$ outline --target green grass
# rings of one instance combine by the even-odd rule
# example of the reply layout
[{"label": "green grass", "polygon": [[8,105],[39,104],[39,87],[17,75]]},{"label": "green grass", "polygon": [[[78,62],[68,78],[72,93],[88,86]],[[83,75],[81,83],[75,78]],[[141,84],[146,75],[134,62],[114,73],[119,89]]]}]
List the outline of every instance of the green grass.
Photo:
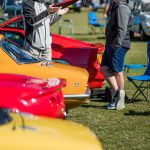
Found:
[{"label": "green grass", "polygon": [[[144,150],[150,150],[150,103],[144,100],[142,96],[133,103],[126,103],[126,109],[119,111],[110,111],[102,109],[101,106],[107,104],[100,98],[91,99],[91,102],[80,107],[70,110],[68,119],[76,122],[81,123],[88,127],[96,134],[98,138],[101,142],[103,146],[104,150]],[[87,15],[87,11],[82,11],[82,13],[74,13],[72,12],[62,17],[73,20],[73,25],[74,33],[72,37],[80,40],[89,42],[94,43],[98,42],[105,43],[105,38],[103,32],[98,30],[96,34],[89,34],[88,32]],[[146,43],[139,40],[137,36],[131,44],[132,45],[126,56],[125,63],[147,63],[146,48]],[[132,94],[135,89],[127,80],[125,75],[125,89],[129,98]],[[57,23],[51,27],[53,33],[58,33],[58,27],[59,23]],[[65,35],[69,33],[65,28],[62,33]],[[144,70],[140,72],[138,71],[131,74],[141,74]],[[99,17],[102,14],[98,13]]]}]

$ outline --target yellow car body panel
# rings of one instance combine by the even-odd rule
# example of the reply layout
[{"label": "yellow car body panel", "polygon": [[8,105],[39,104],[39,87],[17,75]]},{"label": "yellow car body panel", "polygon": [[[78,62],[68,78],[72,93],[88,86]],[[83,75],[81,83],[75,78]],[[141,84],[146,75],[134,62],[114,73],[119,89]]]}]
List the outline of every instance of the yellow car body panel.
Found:
[{"label": "yellow car body panel", "polygon": [[96,137],[89,129],[84,126],[83,125],[68,121],[55,119],[50,119],[42,117],[28,116],[23,116],[10,113],[9,115],[10,115],[12,119],[10,122],[3,124],[0,125],[0,149],[3,150],[11,150],[9,149],[16,150],[102,150],[102,148],[101,144]]},{"label": "yellow car body panel", "polygon": [[[68,109],[73,108],[82,104],[86,102],[88,99],[90,95],[90,92],[86,90],[89,75],[87,71],[85,69],[69,65],[54,63],[54,62],[47,66],[45,65],[46,66],[40,65],[43,63],[41,62],[37,63],[23,64],[18,64],[3,50],[3,47],[0,47],[0,69],[0,73],[10,73],[19,74],[37,77],[40,78],[53,78],[51,77],[63,78],[67,80],[66,87],[63,87],[62,90],[65,100],[66,106]],[[68,103],[69,99],[73,101]]]}]

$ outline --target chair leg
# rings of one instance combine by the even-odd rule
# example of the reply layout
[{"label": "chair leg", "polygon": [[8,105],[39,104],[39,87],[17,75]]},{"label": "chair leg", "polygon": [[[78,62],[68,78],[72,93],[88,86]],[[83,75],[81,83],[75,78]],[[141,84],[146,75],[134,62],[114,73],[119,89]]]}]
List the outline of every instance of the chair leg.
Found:
[{"label": "chair leg", "polygon": [[135,83],[135,85],[137,89],[136,94],[139,90],[139,92],[134,98],[134,99],[138,97],[139,95],[143,93],[143,95],[145,95],[144,92],[147,88],[148,87],[143,87],[143,89],[141,89],[142,86],[144,82],[142,82],[138,87]]},{"label": "chair leg", "polygon": [[90,25],[89,26],[89,34],[90,32],[93,33],[93,32],[96,33],[96,28],[94,26]]},{"label": "chair leg", "polygon": [[148,81],[147,84],[147,99],[150,103],[150,98],[149,93],[150,85]]},{"label": "chair leg", "polygon": [[[142,85],[143,85],[144,81],[138,86],[134,81],[131,81],[133,84],[137,89],[133,96],[132,95],[131,101],[133,101],[133,99],[137,98],[141,93],[145,99],[148,100],[148,96],[145,96],[144,92],[147,88],[148,87],[143,87],[142,91],[141,89]],[[138,94],[138,92],[139,92],[139,93]]]}]

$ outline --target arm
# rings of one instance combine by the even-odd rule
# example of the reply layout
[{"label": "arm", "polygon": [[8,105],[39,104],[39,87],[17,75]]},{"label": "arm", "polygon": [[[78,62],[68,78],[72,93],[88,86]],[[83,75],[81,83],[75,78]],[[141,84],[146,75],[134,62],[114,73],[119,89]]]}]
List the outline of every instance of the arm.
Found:
[{"label": "arm", "polygon": [[128,23],[130,14],[129,10],[127,6],[120,6],[119,8],[118,6],[116,13],[117,21],[116,36],[112,44],[113,49],[116,49],[120,47],[122,42],[124,39],[126,35]]},{"label": "arm", "polygon": [[110,6],[109,2],[108,4],[107,2],[104,12],[104,18],[107,18],[107,14],[109,10]]},{"label": "arm", "polygon": [[59,20],[62,15],[66,14],[69,10],[69,8],[59,8],[57,12],[50,16],[50,25],[52,25],[57,21]]},{"label": "arm", "polygon": [[60,16],[57,12],[53,14],[52,14],[49,16],[50,20],[50,25],[52,25],[56,22],[61,18],[61,14]]},{"label": "arm", "polygon": [[[44,11],[38,15],[35,14],[34,5],[34,1],[31,3],[32,2],[28,3],[24,3],[23,8],[23,13],[26,21],[32,26],[36,26],[38,25],[45,20],[50,17],[51,17],[51,13],[53,13],[57,11],[58,11],[59,8],[57,7],[52,7],[51,5],[47,8],[48,9]],[[59,15],[53,14],[52,17],[52,19],[53,17],[52,22],[54,21],[56,22],[60,17]]]}]

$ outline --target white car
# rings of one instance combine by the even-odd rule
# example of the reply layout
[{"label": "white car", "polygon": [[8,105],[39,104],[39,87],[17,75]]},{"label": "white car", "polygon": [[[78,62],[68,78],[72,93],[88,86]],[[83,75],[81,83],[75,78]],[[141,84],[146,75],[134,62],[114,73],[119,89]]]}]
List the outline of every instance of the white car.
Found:
[{"label": "white car", "polygon": [[133,5],[133,11],[132,9],[133,17],[133,25],[131,33],[131,36],[135,35],[134,34],[134,32],[140,33],[141,40],[145,40],[149,38],[150,38],[150,0],[134,0],[132,1]]}]

